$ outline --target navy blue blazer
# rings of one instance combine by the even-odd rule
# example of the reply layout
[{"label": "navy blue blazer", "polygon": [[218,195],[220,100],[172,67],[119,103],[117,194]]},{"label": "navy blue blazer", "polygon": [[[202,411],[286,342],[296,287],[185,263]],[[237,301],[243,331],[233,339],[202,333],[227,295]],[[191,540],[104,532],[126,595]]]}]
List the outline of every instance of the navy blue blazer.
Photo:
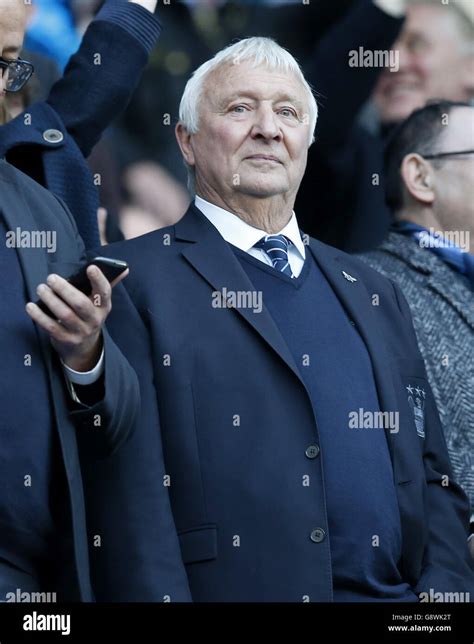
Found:
[{"label": "navy blue blazer", "polygon": [[75,218],[77,226],[87,248],[99,245],[97,214],[99,203],[96,178],[92,176],[85,160],[105,130],[126,106],[140,78],[141,73],[160,34],[161,26],[158,18],[139,5],[122,0],[108,0],[86,31],[79,51],[71,57],[63,76],[52,89],[47,101],[35,103],[16,118],[0,128],[0,155],[64,200]]},{"label": "navy blue blazer", "polygon": [[[293,357],[267,310],[258,313],[246,308],[212,308],[213,291],[254,291],[253,286],[231,248],[198,209],[192,205],[184,217],[174,226],[104,248],[103,253],[129,261],[132,270],[125,287],[135,307],[131,315],[118,306],[112,312],[109,331],[135,367],[142,386],[142,423],[159,435],[164,462],[157,471],[164,482],[158,497],[151,492],[147,499],[151,546],[154,550],[160,598],[202,601],[303,601],[303,593],[315,601],[332,600],[331,571],[318,569],[309,532],[315,517],[312,501],[302,510],[294,501],[290,483],[302,469],[323,484],[316,461],[305,458],[305,448],[315,440],[315,420],[309,396]],[[309,249],[360,333],[370,355],[382,411],[400,411],[399,433],[386,432],[394,473],[402,530],[402,575],[417,593],[432,588],[459,591],[474,591],[472,563],[467,549],[468,507],[465,495],[451,480],[451,469],[437,412],[415,336],[407,303],[397,286],[351,256],[311,239]],[[426,391],[425,439],[418,435],[405,387],[415,378]],[[138,317],[149,333],[137,352]],[[158,473],[144,464],[139,475],[152,483]],[[125,505],[130,490],[112,502]],[[235,413],[241,416],[241,428],[232,427]],[[378,293],[380,306],[372,306],[372,293]],[[442,485],[445,473],[450,477],[449,486]],[[356,278],[356,282],[345,279],[343,271]],[[308,566],[315,567],[308,585]],[[142,465],[137,455],[135,469]],[[156,401],[149,398],[155,388]],[[147,350],[153,363],[147,364]]]},{"label": "navy blue blazer", "polygon": [[[47,334],[40,331],[41,351],[48,371],[54,414],[68,487],[71,513],[68,530],[72,534],[73,550],[68,560],[57,563],[61,570],[61,596],[71,601],[93,601],[90,577],[83,486],[81,474],[81,464],[98,467],[125,443],[131,435],[134,420],[138,413],[140,398],[136,375],[107,332],[103,333],[105,356],[105,394],[104,399],[91,407],[79,406],[72,402],[61,366]],[[0,161],[0,211],[9,230],[16,230],[18,226],[22,231],[51,230],[56,232],[56,251],[51,253],[35,248],[17,248],[27,295],[32,302],[37,299],[36,288],[52,272],[65,276],[71,275],[85,260],[84,247],[71,214],[52,194],[4,161]],[[0,527],[0,579],[2,575],[1,559],[11,561],[17,568],[35,576],[35,570],[25,569],[26,555],[22,550],[22,540],[14,525],[6,524],[2,521]],[[16,558],[12,562],[12,544],[18,544]],[[98,417],[102,420],[100,428],[95,424]],[[22,588],[21,580],[16,587]],[[97,498],[95,503],[104,503]],[[0,497],[0,504],[6,500]]]}]

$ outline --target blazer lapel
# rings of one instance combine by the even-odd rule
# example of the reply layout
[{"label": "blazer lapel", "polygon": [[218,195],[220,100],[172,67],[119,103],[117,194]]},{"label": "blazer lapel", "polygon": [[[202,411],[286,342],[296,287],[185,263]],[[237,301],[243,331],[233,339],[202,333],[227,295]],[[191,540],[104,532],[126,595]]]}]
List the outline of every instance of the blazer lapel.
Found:
[{"label": "blazer lapel", "polygon": [[[29,207],[21,192],[12,189],[12,183],[2,185],[1,207],[6,227],[10,230],[16,232],[18,228],[22,231],[30,231],[37,230],[37,225]],[[25,282],[28,296],[31,300],[37,299],[36,292],[36,288],[41,281],[43,281],[48,274],[48,266],[46,250],[41,248],[28,248],[16,247]]]},{"label": "blazer lapel", "polygon": [[[1,202],[0,206],[7,229],[15,232],[18,228],[22,231],[32,231],[37,230],[37,223],[29,207],[20,190],[13,184],[5,182],[2,186]],[[18,247],[16,248],[24,280],[27,296],[31,302],[38,299],[36,292],[37,286],[46,279],[48,272],[48,263],[46,250],[42,248],[26,248]],[[39,335],[42,353],[47,365],[50,366],[50,351],[48,337],[41,331]]]},{"label": "blazer lapel", "polygon": [[[236,293],[254,291],[255,289],[230,247],[217,230],[193,204],[184,216],[175,226],[175,234],[177,239],[191,243],[183,249],[182,254],[198,273],[212,286],[214,290],[223,293],[231,291]],[[291,353],[275,323],[265,307],[259,312],[255,312],[250,308],[236,307],[235,310],[251,325],[285,362],[303,384],[301,376]]]}]

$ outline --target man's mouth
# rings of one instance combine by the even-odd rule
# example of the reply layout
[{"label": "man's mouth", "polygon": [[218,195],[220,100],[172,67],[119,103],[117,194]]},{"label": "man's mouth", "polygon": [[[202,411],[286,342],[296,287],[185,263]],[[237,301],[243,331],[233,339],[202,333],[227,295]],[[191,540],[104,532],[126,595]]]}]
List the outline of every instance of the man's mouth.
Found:
[{"label": "man's mouth", "polygon": [[401,95],[412,94],[420,91],[420,83],[414,80],[404,79],[391,79],[387,78],[381,89],[385,97],[389,98]]},{"label": "man's mouth", "polygon": [[248,157],[245,158],[248,160],[252,160],[266,162],[270,162],[280,164],[282,163],[276,156],[263,154],[255,154],[257,155],[252,155]]}]

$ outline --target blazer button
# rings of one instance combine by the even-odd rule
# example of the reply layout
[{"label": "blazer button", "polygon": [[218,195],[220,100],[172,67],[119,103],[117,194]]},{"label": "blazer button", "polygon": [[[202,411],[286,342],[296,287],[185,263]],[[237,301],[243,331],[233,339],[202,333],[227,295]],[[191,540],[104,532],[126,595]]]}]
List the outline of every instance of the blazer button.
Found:
[{"label": "blazer button", "polygon": [[317,528],[311,531],[310,538],[314,543],[319,543],[323,541],[325,537],[325,531],[321,528]]},{"label": "blazer button", "polygon": [[47,142],[56,144],[60,143],[64,140],[64,136],[62,132],[56,129],[49,129],[43,132],[43,139]]},{"label": "blazer button", "polygon": [[319,454],[320,450],[319,446],[315,444],[315,445],[309,445],[305,451],[305,454],[307,458],[312,459],[316,458]]}]

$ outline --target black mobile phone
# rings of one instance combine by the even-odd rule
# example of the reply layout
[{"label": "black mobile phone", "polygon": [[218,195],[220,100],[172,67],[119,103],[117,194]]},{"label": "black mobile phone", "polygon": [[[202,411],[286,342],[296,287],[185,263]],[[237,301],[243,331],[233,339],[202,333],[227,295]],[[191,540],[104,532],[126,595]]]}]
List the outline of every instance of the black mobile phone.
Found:
[{"label": "black mobile phone", "polygon": [[[67,279],[70,284],[88,296],[92,293],[92,288],[86,271],[89,266],[94,265],[100,269],[108,281],[112,282],[128,268],[127,262],[120,260],[103,257],[95,257],[82,267],[75,273]],[[44,302],[39,299],[36,303],[42,311],[51,317],[55,317]]]}]

